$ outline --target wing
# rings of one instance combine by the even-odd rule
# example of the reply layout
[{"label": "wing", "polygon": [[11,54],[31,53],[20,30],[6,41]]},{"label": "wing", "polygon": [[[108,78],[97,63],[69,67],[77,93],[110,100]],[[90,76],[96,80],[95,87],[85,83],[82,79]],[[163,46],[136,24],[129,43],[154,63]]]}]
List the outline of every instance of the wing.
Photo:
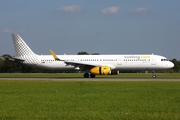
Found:
[{"label": "wing", "polygon": [[53,56],[55,60],[61,61],[65,61],[63,62],[67,64],[67,65],[71,65],[77,67],[78,67],[84,70],[85,68],[85,70],[90,69],[94,67],[97,67],[108,66],[112,69],[113,69],[117,68],[113,65],[109,64],[97,64],[96,62],[92,63],[81,61],[67,61],[59,59],[56,55],[51,49],[50,51],[51,55]]}]

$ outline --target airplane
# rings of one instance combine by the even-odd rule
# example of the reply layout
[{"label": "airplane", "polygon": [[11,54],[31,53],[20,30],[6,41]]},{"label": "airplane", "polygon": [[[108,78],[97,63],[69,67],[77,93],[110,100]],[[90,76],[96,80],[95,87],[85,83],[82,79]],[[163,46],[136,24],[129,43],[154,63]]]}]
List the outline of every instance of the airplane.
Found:
[{"label": "airplane", "polygon": [[37,67],[45,69],[59,70],[66,71],[70,71],[74,70],[79,71],[84,71],[84,78],[95,78],[96,75],[114,75],[119,74],[120,71],[130,70],[134,70],[134,71],[138,70],[148,71],[152,71],[152,77],[156,79],[156,75],[155,70],[161,70],[168,69],[174,67],[174,64],[165,57],[159,55],[149,54],[133,54],[111,55],[56,55],[51,49],[50,51],[51,55],[41,55],[35,54],[20,36],[19,34],[12,34],[12,37],[14,44],[15,51],[17,56],[10,59],[30,66]]}]

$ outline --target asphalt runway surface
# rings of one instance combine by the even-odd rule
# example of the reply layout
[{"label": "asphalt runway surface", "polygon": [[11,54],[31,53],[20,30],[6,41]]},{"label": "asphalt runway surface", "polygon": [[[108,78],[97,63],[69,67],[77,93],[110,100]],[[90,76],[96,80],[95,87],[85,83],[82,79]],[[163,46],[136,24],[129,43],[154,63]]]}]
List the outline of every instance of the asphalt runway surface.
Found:
[{"label": "asphalt runway surface", "polygon": [[180,81],[180,78],[176,79],[177,78],[0,78],[0,80],[26,80],[24,81],[29,80],[41,80],[56,81]]}]

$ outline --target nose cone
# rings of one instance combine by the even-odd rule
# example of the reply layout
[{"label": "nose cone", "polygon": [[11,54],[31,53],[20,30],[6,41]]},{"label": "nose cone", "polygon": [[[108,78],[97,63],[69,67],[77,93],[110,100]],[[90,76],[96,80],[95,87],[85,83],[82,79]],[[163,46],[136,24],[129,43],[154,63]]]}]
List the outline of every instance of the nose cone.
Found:
[{"label": "nose cone", "polygon": [[168,67],[171,68],[175,67],[174,66],[174,64],[173,63],[169,61]]}]

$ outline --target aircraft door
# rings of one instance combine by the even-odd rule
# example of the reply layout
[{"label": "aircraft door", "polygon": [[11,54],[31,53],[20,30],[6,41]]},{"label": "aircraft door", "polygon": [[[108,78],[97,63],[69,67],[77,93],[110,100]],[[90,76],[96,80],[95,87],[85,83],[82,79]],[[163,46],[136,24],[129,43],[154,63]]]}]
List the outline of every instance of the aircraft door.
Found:
[{"label": "aircraft door", "polygon": [[76,58],[75,61],[79,62],[80,60],[80,58]]},{"label": "aircraft door", "polygon": [[120,58],[117,60],[117,65],[122,65],[122,62]]},{"label": "aircraft door", "polygon": [[153,54],[151,60],[151,65],[156,65],[156,58]]}]

